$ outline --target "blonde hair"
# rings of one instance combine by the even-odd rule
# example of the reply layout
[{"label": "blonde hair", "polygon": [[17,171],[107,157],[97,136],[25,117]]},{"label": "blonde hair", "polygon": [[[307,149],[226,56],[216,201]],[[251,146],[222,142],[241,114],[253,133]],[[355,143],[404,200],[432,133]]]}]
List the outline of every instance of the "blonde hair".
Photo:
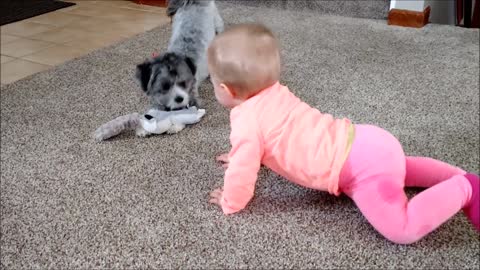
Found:
[{"label": "blonde hair", "polygon": [[258,24],[240,24],[230,28],[216,37],[211,44],[208,50],[208,63],[211,71],[216,78],[234,91],[238,95],[246,97],[254,94],[272,85],[279,80],[280,72],[280,54],[277,40],[271,31],[265,26]]}]

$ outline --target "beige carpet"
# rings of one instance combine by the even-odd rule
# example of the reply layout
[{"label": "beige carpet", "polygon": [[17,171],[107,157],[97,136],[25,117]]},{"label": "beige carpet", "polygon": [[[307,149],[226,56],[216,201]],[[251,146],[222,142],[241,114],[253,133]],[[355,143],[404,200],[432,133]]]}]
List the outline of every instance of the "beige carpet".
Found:
[{"label": "beige carpet", "polygon": [[[223,170],[214,161],[215,154],[228,150],[228,112],[215,103],[210,83],[202,85],[201,93],[207,113],[202,122],[174,136],[158,136],[142,140],[128,133],[107,143],[96,144],[90,135],[99,125],[119,115],[146,109],[147,102],[133,79],[135,65],[156,50],[166,48],[171,28],[158,29],[1,88],[1,269],[183,268],[316,269],[320,268],[411,269],[479,269],[480,238],[461,212],[429,236],[409,247],[390,243],[373,230],[347,197],[336,197],[295,186],[266,170],[261,171],[255,199],[242,214],[227,217],[207,203],[208,192],[222,183]],[[408,154],[430,156],[461,166],[470,171],[479,171],[479,31],[434,25],[419,29],[388,27],[384,21],[324,16],[314,13],[250,7],[221,2],[220,9],[228,24],[246,21],[263,21],[277,33],[282,45],[284,68],[282,82],[310,104],[339,117],[347,116],[359,123],[374,123],[387,129],[400,138]]]},{"label": "beige carpet", "polygon": [[386,19],[388,14],[390,4],[390,0],[221,0],[216,2],[224,1],[233,2],[252,7],[265,7],[296,11],[315,11],[315,13],[319,14],[340,15],[348,17],[362,18],[381,19]]}]

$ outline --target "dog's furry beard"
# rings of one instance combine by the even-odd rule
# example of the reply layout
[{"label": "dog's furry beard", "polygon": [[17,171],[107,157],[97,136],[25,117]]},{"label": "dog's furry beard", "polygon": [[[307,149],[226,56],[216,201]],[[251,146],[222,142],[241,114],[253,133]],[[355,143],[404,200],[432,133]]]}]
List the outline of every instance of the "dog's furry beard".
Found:
[{"label": "dog's furry beard", "polygon": [[140,83],[141,88],[151,100],[152,106],[158,109],[168,111],[182,109],[191,106],[197,106],[197,92],[195,88],[196,82],[195,74],[196,72],[196,67],[191,58],[181,56],[175,53],[166,53],[145,62],[137,66],[136,76]]},{"label": "dog's furry beard", "polygon": [[137,72],[136,76],[143,90],[151,100],[153,106],[161,110],[172,110],[181,109],[190,106],[199,106],[198,97],[198,89],[200,85],[208,76],[206,51],[209,45],[217,33],[222,32],[224,27],[222,19],[219,14],[214,1],[198,0],[171,0],[167,9],[167,15],[173,16],[172,35],[168,46],[167,53],[149,60],[137,66]]}]

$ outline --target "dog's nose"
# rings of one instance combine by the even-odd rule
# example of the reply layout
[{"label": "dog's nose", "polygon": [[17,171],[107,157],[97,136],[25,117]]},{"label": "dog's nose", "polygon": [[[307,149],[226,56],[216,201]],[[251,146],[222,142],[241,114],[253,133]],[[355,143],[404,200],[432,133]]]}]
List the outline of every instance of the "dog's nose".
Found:
[{"label": "dog's nose", "polygon": [[174,101],[177,103],[179,103],[183,102],[184,98],[182,96],[179,96],[175,97]]}]

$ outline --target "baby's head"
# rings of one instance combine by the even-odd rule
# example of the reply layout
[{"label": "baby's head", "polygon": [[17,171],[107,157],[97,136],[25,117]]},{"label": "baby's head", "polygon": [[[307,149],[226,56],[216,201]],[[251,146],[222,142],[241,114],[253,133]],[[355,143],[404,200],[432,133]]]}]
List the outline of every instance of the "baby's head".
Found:
[{"label": "baby's head", "polygon": [[271,86],[279,80],[280,72],[280,55],[277,40],[271,31],[263,25],[255,24],[241,24],[232,27],[219,35],[213,40],[208,50],[208,67],[217,100],[223,105],[230,108],[235,106],[258,93],[262,90]]}]

